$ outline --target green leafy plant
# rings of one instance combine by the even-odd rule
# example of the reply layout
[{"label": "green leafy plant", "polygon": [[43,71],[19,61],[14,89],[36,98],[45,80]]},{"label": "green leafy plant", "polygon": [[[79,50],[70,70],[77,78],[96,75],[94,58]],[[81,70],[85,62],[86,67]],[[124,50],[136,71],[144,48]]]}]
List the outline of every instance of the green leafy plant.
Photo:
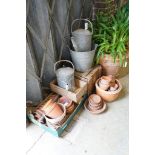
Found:
[{"label": "green leafy plant", "polygon": [[113,58],[115,63],[117,57],[120,61],[120,65],[124,65],[123,64],[126,60],[126,54],[128,46],[129,38],[129,16],[128,5],[125,5],[125,6],[117,10],[116,14],[108,17],[106,16],[104,16],[103,12],[98,12],[95,21],[93,21],[94,32],[93,37],[94,42],[98,44],[98,49],[96,55],[96,60],[95,58],[96,63],[98,63],[101,56],[104,56],[104,54],[110,54]]}]

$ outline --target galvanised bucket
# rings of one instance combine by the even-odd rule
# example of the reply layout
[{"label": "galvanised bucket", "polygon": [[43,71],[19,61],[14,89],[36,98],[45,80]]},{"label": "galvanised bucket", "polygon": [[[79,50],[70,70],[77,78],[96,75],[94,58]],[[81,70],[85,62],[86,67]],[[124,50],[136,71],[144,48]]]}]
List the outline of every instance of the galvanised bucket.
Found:
[{"label": "galvanised bucket", "polygon": [[[77,49],[77,51],[83,52],[84,51],[90,51],[91,49],[92,42],[93,26],[91,22],[87,19],[77,19],[73,20],[71,27],[72,38],[74,41],[76,45]],[[85,25],[85,29],[81,29],[81,28],[74,31],[73,30],[73,26],[75,23],[76,22],[81,20],[86,21]],[[87,31],[88,28],[88,25],[87,24],[89,23],[91,28],[91,33],[88,29]]]},{"label": "galvanised bucket", "polygon": [[70,52],[72,60],[76,70],[80,72],[85,72],[91,69],[92,67],[95,54],[96,48],[97,48],[97,44],[93,44],[93,46],[92,50],[83,52],[75,51],[74,51],[70,49]]},{"label": "galvanised bucket", "polygon": [[75,87],[74,74],[74,70],[75,72],[74,66],[72,62],[67,60],[59,60],[61,61],[57,61],[54,65],[54,72],[56,73],[57,81],[58,86],[67,90],[73,91]]}]

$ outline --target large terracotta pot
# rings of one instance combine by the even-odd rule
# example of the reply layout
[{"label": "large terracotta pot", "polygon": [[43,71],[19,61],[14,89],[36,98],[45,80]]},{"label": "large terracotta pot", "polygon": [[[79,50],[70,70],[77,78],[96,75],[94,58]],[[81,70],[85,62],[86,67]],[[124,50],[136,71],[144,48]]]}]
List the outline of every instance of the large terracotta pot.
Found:
[{"label": "large terracotta pot", "polygon": [[66,109],[64,105],[59,103],[56,104],[60,106],[58,107],[61,107],[62,111],[63,111],[61,115],[55,118],[50,118],[49,116],[45,115],[46,122],[49,127],[50,127],[57,124],[57,125],[61,125],[64,121],[66,114]]},{"label": "large terracotta pot", "polygon": [[103,75],[112,75],[118,77],[122,77],[128,74],[129,70],[129,60],[128,53],[126,56],[127,62],[127,66],[125,67],[121,67],[120,64],[120,60],[117,58],[114,64],[114,60],[113,57],[109,54],[105,54],[103,58],[101,55],[99,62],[101,65],[103,69]]},{"label": "large terracotta pot", "polygon": [[115,91],[106,91],[100,88],[98,82],[99,84],[99,82],[101,78],[99,78],[96,82],[95,87],[96,85],[96,94],[102,97],[103,100],[107,102],[111,102],[117,99],[122,89],[122,86],[120,82],[118,82],[120,81],[116,79],[116,81],[118,85],[118,89]]},{"label": "large terracotta pot", "polygon": [[47,103],[41,108],[42,112],[43,110],[45,114],[46,115],[51,118],[56,118],[62,115],[63,113],[63,111],[59,104],[54,103],[52,100],[51,100],[47,101]]}]

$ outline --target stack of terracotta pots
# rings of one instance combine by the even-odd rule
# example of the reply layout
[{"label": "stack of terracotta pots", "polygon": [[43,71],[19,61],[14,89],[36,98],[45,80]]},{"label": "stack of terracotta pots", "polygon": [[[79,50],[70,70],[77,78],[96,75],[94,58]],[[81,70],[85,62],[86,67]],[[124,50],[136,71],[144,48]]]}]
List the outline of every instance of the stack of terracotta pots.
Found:
[{"label": "stack of terracotta pots", "polygon": [[66,119],[69,114],[73,113],[75,106],[74,102],[67,97],[65,96],[63,96],[59,98],[59,96],[55,95],[56,96],[52,96],[48,101],[46,101],[38,107],[37,108],[35,112],[34,111],[34,116],[36,120],[43,124],[47,124],[47,126],[52,127],[58,127],[62,125]]},{"label": "stack of terracotta pots", "polygon": [[52,124],[54,125],[63,123],[66,115],[66,109],[64,105],[59,103],[53,102],[53,100],[51,99],[49,100],[44,104],[38,108],[37,109],[35,113],[34,114],[35,117],[39,122],[44,123],[43,121],[45,117],[45,119],[47,124],[50,125],[48,124],[52,125]]},{"label": "stack of terracotta pots", "polygon": [[111,75],[107,76],[103,76],[97,80],[95,85],[96,87],[96,93],[100,96],[101,96],[103,100],[109,102],[113,101],[117,99],[122,89],[122,86],[118,79],[115,79],[115,77]]},{"label": "stack of terracotta pots", "polygon": [[85,103],[85,108],[90,112],[94,114],[98,114],[102,112],[106,109],[106,105],[100,96],[96,94],[93,94],[89,96],[88,100],[89,101]]},{"label": "stack of terracotta pots", "polygon": [[64,106],[65,104],[66,109],[66,113],[69,114],[70,114],[74,111],[75,107],[74,101],[73,103],[72,100],[71,101],[68,97],[64,96],[59,99],[59,103],[63,104]]}]

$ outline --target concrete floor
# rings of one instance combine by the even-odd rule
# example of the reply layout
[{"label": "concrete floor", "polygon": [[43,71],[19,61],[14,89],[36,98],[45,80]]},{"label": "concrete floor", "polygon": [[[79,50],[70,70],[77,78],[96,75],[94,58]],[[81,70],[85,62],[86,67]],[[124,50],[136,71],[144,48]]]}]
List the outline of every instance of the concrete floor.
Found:
[{"label": "concrete floor", "polygon": [[82,109],[74,119],[74,120],[64,133],[62,138],[58,138],[53,136],[49,133],[41,129],[37,126],[31,123],[27,128],[27,134],[26,149],[28,155],[128,155],[128,122],[129,97],[128,92],[128,76],[127,76],[120,79],[122,83],[123,87],[122,93],[119,99],[116,101],[108,104],[108,109],[106,112],[99,115],[93,115]]}]

